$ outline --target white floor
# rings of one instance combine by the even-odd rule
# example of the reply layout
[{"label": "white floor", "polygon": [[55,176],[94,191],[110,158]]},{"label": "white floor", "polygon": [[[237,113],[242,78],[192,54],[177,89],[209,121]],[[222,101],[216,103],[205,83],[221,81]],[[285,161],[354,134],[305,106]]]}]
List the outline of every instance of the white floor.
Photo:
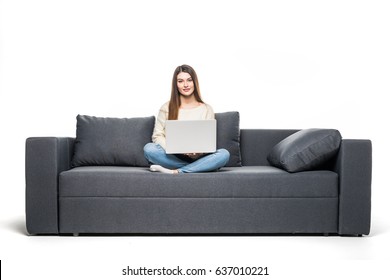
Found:
[{"label": "white floor", "polygon": [[[204,269],[209,273],[205,276],[179,276],[183,279],[216,279],[215,271],[219,267],[241,266],[246,267],[268,267],[269,279],[313,279],[324,279],[345,276],[349,279],[365,279],[375,273],[384,279],[389,276],[388,265],[390,258],[390,235],[386,221],[374,216],[371,235],[360,238],[356,237],[288,236],[213,237],[201,236],[194,237],[182,236],[177,237],[103,236],[94,237],[78,236],[26,236],[23,216],[11,216],[1,219],[0,230],[0,255],[2,259],[2,279],[123,279],[122,269],[144,267],[154,269],[180,267],[185,270],[189,268]],[[131,279],[167,279],[173,277],[161,276],[132,276]],[[218,276],[222,279],[255,279],[255,276]]]}]

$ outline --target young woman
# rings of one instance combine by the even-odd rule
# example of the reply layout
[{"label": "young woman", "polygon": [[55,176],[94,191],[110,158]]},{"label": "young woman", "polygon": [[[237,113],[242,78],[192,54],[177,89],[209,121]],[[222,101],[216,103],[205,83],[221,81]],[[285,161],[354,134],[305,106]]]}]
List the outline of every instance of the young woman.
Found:
[{"label": "young woman", "polygon": [[165,120],[200,120],[215,119],[212,107],[202,101],[200,93],[198,79],[196,73],[193,68],[187,65],[182,65],[177,67],[173,74],[171,96],[170,101],[164,104],[161,108],[157,117],[152,138],[153,142],[145,145],[144,152],[146,158],[151,164],[150,170],[154,172],[159,172],[171,174],[201,172],[212,171],[217,170],[222,167],[228,162],[230,155],[226,149],[219,149],[215,152],[210,154],[186,154],[178,155],[166,154],[165,149]]}]

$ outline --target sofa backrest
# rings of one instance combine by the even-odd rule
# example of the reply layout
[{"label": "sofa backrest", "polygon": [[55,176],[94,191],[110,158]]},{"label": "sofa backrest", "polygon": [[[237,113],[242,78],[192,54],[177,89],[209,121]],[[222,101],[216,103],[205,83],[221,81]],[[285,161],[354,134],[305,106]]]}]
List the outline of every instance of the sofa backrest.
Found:
[{"label": "sofa backrest", "polygon": [[[292,134],[299,130],[273,129],[240,129],[240,140],[241,160],[243,166],[268,166],[270,165],[267,160],[267,157],[273,147],[282,140]],[[69,150],[73,156],[73,149],[75,138],[69,138]]]},{"label": "sofa backrest", "polygon": [[282,140],[292,134],[299,130],[272,129],[241,129],[240,134],[240,144],[242,164],[244,166],[268,166],[270,165],[267,160],[267,157],[273,147]]}]

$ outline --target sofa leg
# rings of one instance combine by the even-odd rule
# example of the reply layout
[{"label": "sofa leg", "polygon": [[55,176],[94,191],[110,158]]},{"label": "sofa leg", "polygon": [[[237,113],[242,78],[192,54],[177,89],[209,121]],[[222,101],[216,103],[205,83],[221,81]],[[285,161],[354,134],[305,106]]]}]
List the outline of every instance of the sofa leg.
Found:
[{"label": "sofa leg", "polygon": [[328,237],[329,235],[329,233],[323,233],[324,238],[325,237]]},{"label": "sofa leg", "polygon": [[78,237],[79,235],[79,233],[73,233],[74,238],[75,237]]}]

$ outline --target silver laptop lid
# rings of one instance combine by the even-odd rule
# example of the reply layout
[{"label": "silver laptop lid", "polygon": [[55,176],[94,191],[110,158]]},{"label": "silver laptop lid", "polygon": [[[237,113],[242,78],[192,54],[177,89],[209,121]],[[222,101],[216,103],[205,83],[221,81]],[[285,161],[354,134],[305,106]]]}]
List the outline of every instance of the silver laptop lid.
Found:
[{"label": "silver laptop lid", "polygon": [[211,120],[167,120],[165,129],[166,137],[166,154],[172,154],[197,153],[211,153],[216,151],[216,119]]}]

